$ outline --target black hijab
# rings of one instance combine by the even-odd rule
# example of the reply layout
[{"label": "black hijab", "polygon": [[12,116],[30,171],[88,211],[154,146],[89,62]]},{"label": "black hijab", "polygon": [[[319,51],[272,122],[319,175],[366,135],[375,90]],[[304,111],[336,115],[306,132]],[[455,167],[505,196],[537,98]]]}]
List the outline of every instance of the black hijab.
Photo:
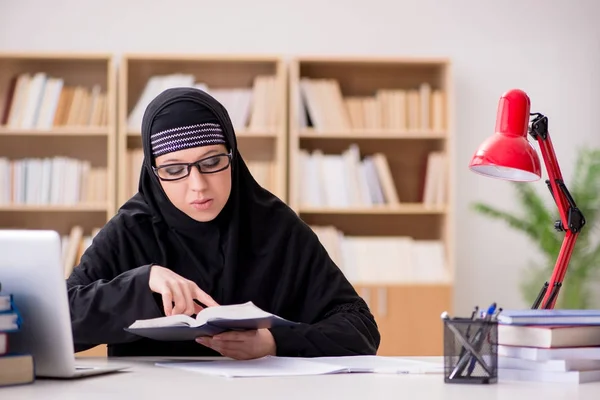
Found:
[{"label": "black hijab", "polygon": [[[380,339],[376,324],[367,306],[332,261],[314,233],[287,205],[256,182],[247,167],[238,149],[234,130],[227,112],[221,104],[205,92],[192,88],[175,88],[164,91],[149,104],[142,122],[144,161],[140,177],[139,192],[127,202],[95,238],[68,280],[70,305],[76,349],[81,350],[99,343],[109,343],[109,355],[137,356],[144,355],[215,355],[212,351],[194,342],[157,342],[122,331],[137,319],[155,318],[163,315],[161,297],[148,289],[148,277],[153,264],[165,267],[194,282],[222,305],[252,301],[260,308],[303,324],[298,326],[272,329],[279,355],[330,355],[375,354]],[[209,222],[195,221],[179,210],[169,201],[152,169],[153,161],[150,136],[154,132],[186,123],[203,123],[208,121],[215,122],[221,126],[232,156],[231,167],[232,188],[227,204],[217,218]]]}]

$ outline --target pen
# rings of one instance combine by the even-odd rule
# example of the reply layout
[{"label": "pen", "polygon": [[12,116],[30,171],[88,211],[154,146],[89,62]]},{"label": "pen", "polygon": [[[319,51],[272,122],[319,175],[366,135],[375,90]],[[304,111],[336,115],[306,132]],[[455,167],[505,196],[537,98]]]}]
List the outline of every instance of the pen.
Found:
[{"label": "pen", "polygon": [[[477,352],[481,351],[482,346],[486,336],[487,336],[487,331],[486,326],[484,323],[479,330],[477,334],[481,334],[476,339],[474,346]],[[489,322],[494,316],[496,309],[497,305],[494,301],[488,308],[484,318],[484,322]],[[471,376],[472,373],[475,367],[476,362],[476,358],[472,356],[470,362],[467,372],[467,376]]]},{"label": "pen", "polygon": [[487,320],[491,319],[496,309],[497,304],[496,303],[492,303],[488,309],[486,315]]},{"label": "pen", "polygon": [[470,359],[470,357],[474,357],[479,361],[483,368],[486,372],[491,373],[488,367],[485,362],[474,347],[473,348],[473,343],[477,342],[482,332],[482,329],[479,329],[475,336],[474,342],[469,342],[453,324],[450,323],[446,326],[454,333],[456,337],[462,344],[466,348],[467,352],[458,362],[456,366],[450,375],[448,379],[454,379],[458,375],[460,375],[466,366]]},{"label": "pen", "polygon": [[[472,321],[476,319],[479,308],[478,306],[475,306],[470,319]],[[468,342],[470,339],[470,332],[472,324],[469,324],[466,330],[465,336]],[[459,359],[460,359],[465,356],[466,351],[468,350],[463,346],[459,355]]]},{"label": "pen", "polygon": [[[465,338],[460,342],[464,342],[459,355],[459,360],[457,364],[448,378],[452,379],[456,376],[461,374],[466,366],[469,359],[469,349],[466,347],[472,348],[470,345],[470,329],[473,321],[476,319],[479,308],[478,306],[475,306],[474,310],[471,315],[471,318],[463,318],[462,320],[470,321],[465,333]],[[460,331],[459,333],[454,326],[449,326],[450,329],[453,330],[456,335],[460,335]],[[449,319],[447,313],[442,313],[442,319]]]}]

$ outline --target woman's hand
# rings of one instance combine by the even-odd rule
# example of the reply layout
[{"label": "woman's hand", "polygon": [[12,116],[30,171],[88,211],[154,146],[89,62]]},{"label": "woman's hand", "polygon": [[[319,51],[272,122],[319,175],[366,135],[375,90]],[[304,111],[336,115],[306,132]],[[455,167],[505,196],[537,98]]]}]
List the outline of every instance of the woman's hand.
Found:
[{"label": "woman's hand", "polygon": [[259,330],[241,331],[230,331],[219,334],[212,337],[205,337],[197,338],[196,341],[218,352],[225,357],[229,357],[234,359],[243,360],[258,358],[269,355],[276,356],[276,346],[275,341],[271,333],[268,329],[257,329]]},{"label": "woman's hand", "polygon": [[183,314],[188,315],[196,314],[204,308],[196,303],[194,299],[207,306],[217,306],[218,304],[206,293],[199,288],[194,282],[184,278],[169,269],[157,265],[153,265],[150,271],[149,286],[153,292],[161,294],[162,298],[165,315]]}]

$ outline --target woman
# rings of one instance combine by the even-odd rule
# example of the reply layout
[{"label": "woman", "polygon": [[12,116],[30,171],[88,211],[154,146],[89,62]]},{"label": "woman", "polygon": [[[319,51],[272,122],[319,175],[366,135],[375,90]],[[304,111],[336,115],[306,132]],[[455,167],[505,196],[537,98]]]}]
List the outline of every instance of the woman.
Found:
[{"label": "woman", "polygon": [[[75,349],[80,351],[106,342],[109,356],[185,356],[222,355],[238,359],[258,358],[267,355],[312,357],[342,355],[375,354],[380,341],[377,325],[367,306],[332,261],[314,233],[288,206],[259,185],[252,177],[238,150],[233,127],[225,108],[205,92],[191,88],[174,88],[163,92],[149,104],[142,122],[144,159],[138,191],[100,231],[67,281]],[[186,342],[163,342],[138,337],[123,330],[135,321],[179,313],[194,315],[204,306],[244,303],[250,301],[264,310],[302,324],[294,326],[243,332],[227,332],[208,339]]]}]

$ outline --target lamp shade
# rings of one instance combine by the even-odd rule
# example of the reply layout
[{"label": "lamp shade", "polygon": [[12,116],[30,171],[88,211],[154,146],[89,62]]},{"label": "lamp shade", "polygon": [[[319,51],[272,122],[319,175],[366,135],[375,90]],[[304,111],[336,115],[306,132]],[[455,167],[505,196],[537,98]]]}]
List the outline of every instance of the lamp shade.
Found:
[{"label": "lamp shade", "polygon": [[514,181],[534,181],[541,178],[541,169],[539,157],[533,146],[529,143],[527,139],[530,111],[530,100],[526,93],[518,89],[513,89],[503,94],[500,99],[497,114],[495,133],[481,144],[471,159],[469,167],[473,172],[490,177]]}]

